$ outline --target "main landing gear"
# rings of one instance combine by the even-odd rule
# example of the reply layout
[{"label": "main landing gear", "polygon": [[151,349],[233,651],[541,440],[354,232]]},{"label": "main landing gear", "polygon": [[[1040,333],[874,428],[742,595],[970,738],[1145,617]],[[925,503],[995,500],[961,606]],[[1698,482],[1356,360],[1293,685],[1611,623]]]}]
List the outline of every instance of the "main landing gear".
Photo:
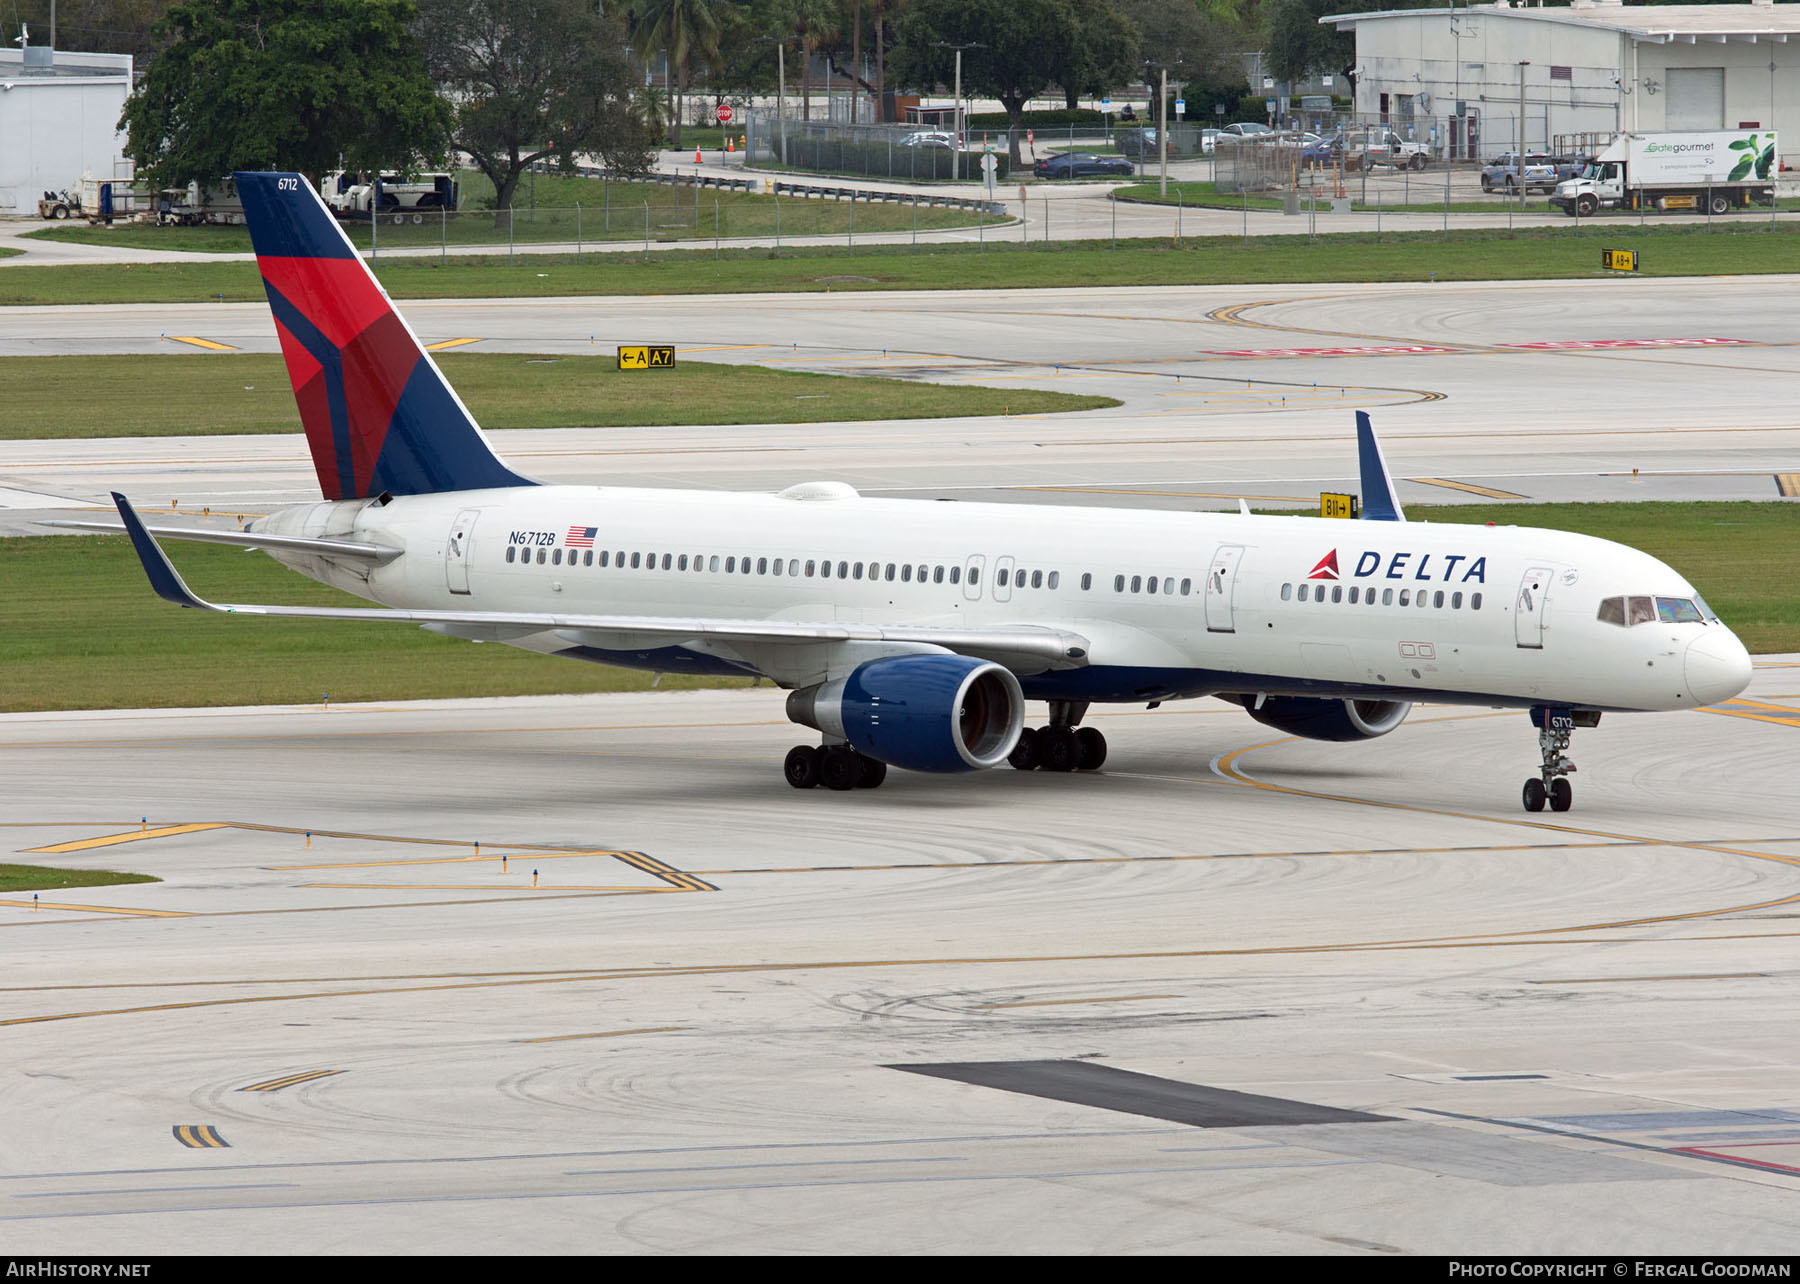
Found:
[{"label": "main landing gear", "polygon": [[1040,769],[1053,772],[1088,771],[1099,770],[1107,757],[1107,744],[1103,735],[1095,728],[1078,726],[1088,707],[1087,702],[1051,701],[1050,706],[1051,725],[1039,729],[1025,728],[1007,761],[1018,770]]},{"label": "main landing gear", "polygon": [[847,744],[822,746],[797,746],[789,751],[784,764],[784,774],[789,784],[796,789],[809,789],[820,785],[836,791],[877,787],[885,780],[887,764],[863,755]]},{"label": "main landing gear", "polygon": [[1522,798],[1524,810],[1534,813],[1542,812],[1547,801],[1553,812],[1568,812],[1572,806],[1572,787],[1567,777],[1578,769],[1565,754],[1576,726],[1590,727],[1598,725],[1600,714],[1596,711],[1578,711],[1566,708],[1535,706],[1530,711],[1531,722],[1538,728],[1542,762],[1540,775],[1527,780],[1523,785]]}]

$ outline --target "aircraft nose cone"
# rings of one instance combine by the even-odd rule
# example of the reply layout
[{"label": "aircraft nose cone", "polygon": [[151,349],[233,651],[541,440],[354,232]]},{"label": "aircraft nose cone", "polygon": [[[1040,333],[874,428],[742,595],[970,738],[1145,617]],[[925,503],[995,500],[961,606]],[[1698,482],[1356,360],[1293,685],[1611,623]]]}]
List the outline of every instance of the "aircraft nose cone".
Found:
[{"label": "aircraft nose cone", "polygon": [[1748,685],[1751,674],[1751,662],[1746,648],[1731,631],[1723,627],[1711,627],[1693,640],[1687,648],[1685,659],[1685,676],[1696,703],[1700,705],[1715,704],[1736,696]]}]

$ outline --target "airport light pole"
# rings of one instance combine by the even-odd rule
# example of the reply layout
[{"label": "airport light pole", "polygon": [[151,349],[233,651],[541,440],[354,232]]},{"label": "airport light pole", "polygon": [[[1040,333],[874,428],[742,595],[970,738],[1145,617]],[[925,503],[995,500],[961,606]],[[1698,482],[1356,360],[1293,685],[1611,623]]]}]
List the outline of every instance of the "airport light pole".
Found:
[{"label": "airport light pole", "polygon": [[774,37],[760,37],[758,42],[775,44],[778,52],[778,128],[780,161],[783,167],[788,164],[785,125],[785,41]]},{"label": "airport light pole", "polygon": [[1146,70],[1155,65],[1160,70],[1157,132],[1160,161],[1160,196],[1166,199],[1167,179],[1168,144],[1167,121],[1167,76],[1170,66],[1184,66],[1184,60],[1178,59],[1171,63],[1161,64],[1145,61]]},{"label": "airport light pole", "polygon": [[1517,63],[1519,70],[1519,95],[1518,142],[1515,152],[1517,169],[1519,178],[1517,195],[1520,213],[1524,212],[1525,182],[1524,178],[1526,91],[1526,69],[1530,64],[1529,60],[1522,60]]},{"label": "airport light pole", "polygon": [[986,47],[979,42],[955,43],[939,41],[934,43],[934,47],[953,49],[955,53],[954,89],[955,108],[953,144],[953,180],[960,178],[960,160],[963,142],[963,111],[960,84],[962,52],[966,49]]}]

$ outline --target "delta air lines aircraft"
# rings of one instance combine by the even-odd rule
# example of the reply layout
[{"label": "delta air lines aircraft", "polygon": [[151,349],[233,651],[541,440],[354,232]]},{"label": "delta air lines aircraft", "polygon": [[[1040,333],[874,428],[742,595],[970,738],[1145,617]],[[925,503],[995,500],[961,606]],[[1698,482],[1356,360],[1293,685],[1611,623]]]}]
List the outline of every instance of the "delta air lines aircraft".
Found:
[{"label": "delta air lines aircraft", "polygon": [[[878,786],[890,766],[929,773],[998,768],[1093,771],[1107,758],[1106,740],[1082,721],[1090,706],[1215,696],[1240,704],[1256,721],[1296,736],[1347,742],[1389,734],[1418,700],[1526,709],[1540,737],[1541,767],[1522,787],[1527,811],[1570,808],[1570,734],[1608,712],[1691,709],[1729,699],[1748,685],[1746,649],[1682,576],[1651,556],[1605,540],[1539,529],[1406,522],[1366,414],[1357,416],[1365,520],[871,499],[836,481],[808,482],[773,495],[534,484],[502,461],[311,187],[294,173],[235,175],[324,500],[275,512],[234,533],[146,527],[123,495],[113,497],[157,594],[181,606],[238,615],[391,621],[579,660],[662,672],[763,677],[788,690],[787,716],[819,734],[787,755],[784,774],[794,788]],[[289,568],[380,605],[365,609],[212,604],[190,592],[156,541],[158,535],[260,547]],[[1048,705],[1046,725],[1026,727],[1030,702]]]}]

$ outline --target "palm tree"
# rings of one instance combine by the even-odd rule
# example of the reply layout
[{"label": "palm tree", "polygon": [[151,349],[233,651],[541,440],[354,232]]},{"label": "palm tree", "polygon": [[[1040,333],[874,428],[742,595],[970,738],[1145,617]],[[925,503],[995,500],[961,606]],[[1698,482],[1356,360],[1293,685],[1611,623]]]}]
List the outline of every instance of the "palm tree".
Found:
[{"label": "palm tree", "polygon": [[718,57],[719,23],[713,8],[713,0],[647,0],[632,37],[633,46],[641,58],[661,51],[677,77],[675,117],[672,142],[678,149],[681,145],[681,128],[685,96],[692,62],[697,53],[702,61]]},{"label": "palm tree", "polygon": [[837,38],[843,21],[840,0],[780,0],[774,19],[778,29],[789,33],[797,40],[804,54],[802,78],[803,119],[810,120],[810,72],[813,59],[821,45]]}]

